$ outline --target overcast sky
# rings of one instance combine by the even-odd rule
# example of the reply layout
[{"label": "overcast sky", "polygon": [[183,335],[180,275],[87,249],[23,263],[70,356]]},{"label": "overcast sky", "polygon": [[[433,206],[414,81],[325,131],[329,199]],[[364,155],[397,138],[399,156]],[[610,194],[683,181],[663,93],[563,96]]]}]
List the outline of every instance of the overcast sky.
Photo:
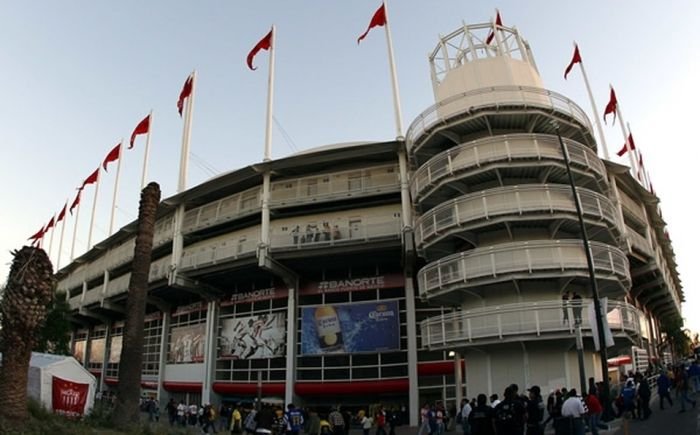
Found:
[{"label": "overcast sky", "polygon": [[[179,0],[101,2],[78,0],[62,1],[0,2],[0,83],[4,84],[0,108],[2,208],[0,234],[0,276],[7,276],[11,250],[17,248],[75,196],[75,188],[99,165],[109,150],[151,110],[155,111],[149,179],[159,182],[165,198],[176,193],[182,124],[174,105],[185,78],[195,68],[198,73],[188,187],[220,174],[261,160],[263,151],[268,56],[264,52],[257,57],[255,73],[245,67],[245,55],[273,24],[278,25],[273,158],[280,158],[299,150],[338,142],[392,140],[395,135],[384,31],[372,31],[359,47],[355,42],[380,4],[379,0],[231,1],[196,2]],[[686,297],[684,314],[689,327],[700,332],[700,300],[695,291],[700,282],[694,250],[700,243],[695,223],[698,208],[694,177],[698,160],[698,137],[692,126],[697,122],[696,103],[700,101],[698,25],[700,2],[690,0],[661,3],[653,1],[542,1],[392,0],[389,8],[405,126],[434,102],[427,59],[439,37],[466,23],[489,22],[498,6],[505,25],[516,26],[529,41],[546,88],[573,98],[592,117],[580,72],[576,69],[564,82],[563,71],[572,56],[572,40],[578,41],[600,110],[607,102],[609,82],[615,86],[623,113],[645,158],[674,245]],[[143,140],[124,155],[116,224],[123,225],[136,218],[143,147]],[[101,181],[93,241],[107,236],[115,166]],[[89,188],[83,198],[75,255],[85,252],[93,189]],[[604,129],[610,148],[616,149],[624,141],[618,126]],[[61,264],[65,265],[69,255],[74,221],[70,218],[65,232]],[[52,258],[56,261],[60,235],[57,230],[52,246]]]}]

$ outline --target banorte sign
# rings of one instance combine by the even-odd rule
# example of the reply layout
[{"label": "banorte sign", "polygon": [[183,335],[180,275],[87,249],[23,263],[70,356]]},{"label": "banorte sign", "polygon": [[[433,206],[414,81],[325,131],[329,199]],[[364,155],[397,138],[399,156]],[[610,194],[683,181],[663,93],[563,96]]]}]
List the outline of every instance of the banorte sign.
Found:
[{"label": "banorte sign", "polygon": [[78,383],[52,376],[52,406],[54,413],[71,417],[82,417],[89,391],[89,384]]},{"label": "banorte sign", "polygon": [[301,288],[300,294],[304,295],[341,292],[360,291],[374,289],[383,289],[403,287],[405,283],[404,275],[396,273],[397,274],[389,274],[366,277],[349,278],[332,280],[327,280],[308,283]]}]

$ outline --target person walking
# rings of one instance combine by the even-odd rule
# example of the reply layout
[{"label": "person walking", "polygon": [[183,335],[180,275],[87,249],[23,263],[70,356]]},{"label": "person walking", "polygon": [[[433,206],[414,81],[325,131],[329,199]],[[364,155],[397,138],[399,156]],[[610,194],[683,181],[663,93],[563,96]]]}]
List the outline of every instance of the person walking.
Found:
[{"label": "person walking", "polygon": [[575,326],[580,326],[582,322],[582,312],[583,304],[582,297],[577,292],[573,292],[571,300],[571,304],[575,322]]},{"label": "person walking", "polygon": [[387,435],[386,428],[386,413],[383,406],[379,404],[379,407],[376,413],[374,420],[377,428],[375,434],[378,435]]},{"label": "person walking", "polygon": [[334,435],[345,435],[345,423],[342,415],[337,408],[333,408],[328,417],[328,419],[331,426],[332,431]]},{"label": "person walking", "polygon": [[464,435],[470,435],[471,431],[469,421],[469,416],[472,411],[472,408],[467,399],[463,399],[461,403],[460,417],[460,421]]},{"label": "person walking", "polygon": [[685,370],[681,367],[677,375],[677,384],[679,389],[680,397],[681,409],[678,413],[682,413],[686,411],[686,403],[691,403],[693,408],[697,407],[696,406],[696,401],[692,400],[688,397],[689,391],[689,381],[688,376]]},{"label": "person walking", "polygon": [[587,410],[581,397],[577,396],[577,390],[572,388],[568,393],[568,397],[564,402],[562,406],[562,411],[561,411],[564,423],[569,425],[571,435],[585,435],[585,428],[584,419],[587,413]]},{"label": "person walking", "polygon": [[588,409],[588,424],[592,435],[598,435],[598,429],[608,430],[608,426],[602,423],[601,419],[603,412],[603,408],[598,398],[597,394],[595,394],[596,389],[592,391],[586,396],[585,403]]},{"label": "person walking", "polygon": [[569,323],[569,293],[567,290],[562,296],[562,307],[563,319],[562,324],[564,325],[568,325]]},{"label": "person walking", "polygon": [[673,406],[673,402],[670,396],[671,381],[667,375],[666,371],[662,371],[659,375],[657,382],[657,387],[659,398],[660,406],[660,410],[664,410],[664,399],[666,399],[671,407]]},{"label": "person walking", "polygon": [[510,387],[506,387],[504,394],[504,400],[496,406],[495,411],[496,428],[499,435],[519,435],[523,433],[526,421],[527,413],[522,401],[516,396],[516,392]]},{"label": "person walking", "polygon": [[431,431],[429,421],[430,407],[429,403],[426,402],[423,406],[420,411],[420,422],[421,424],[418,431],[418,435],[425,435],[430,434]]},{"label": "person walking", "polygon": [[542,425],[542,421],[544,417],[544,403],[542,399],[540,387],[538,386],[532,386],[528,391],[528,399],[526,407],[527,413],[527,428],[526,435],[544,435],[544,430]]},{"label": "person walking", "polygon": [[477,397],[477,401],[476,405],[469,414],[468,421],[471,432],[471,435],[496,435],[495,416],[495,409],[487,404],[487,398],[485,394],[479,394]]}]

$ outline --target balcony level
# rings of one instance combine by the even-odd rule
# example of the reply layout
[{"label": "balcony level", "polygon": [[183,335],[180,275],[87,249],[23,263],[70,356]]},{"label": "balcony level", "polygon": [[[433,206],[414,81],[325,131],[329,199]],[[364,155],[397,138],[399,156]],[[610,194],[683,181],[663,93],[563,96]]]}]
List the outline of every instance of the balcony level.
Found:
[{"label": "balcony level", "polygon": [[[508,304],[455,312],[426,319],[420,323],[422,348],[433,350],[460,347],[481,346],[506,342],[575,339],[575,319],[580,318],[583,337],[592,337],[591,319],[596,318],[588,313],[592,310],[592,300],[584,299],[580,308],[568,307],[566,313],[569,321],[565,321],[562,301],[559,299],[542,301]],[[632,305],[618,301],[609,301],[607,308],[607,321],[617,344],[638,344],[641,336],[640,320],[644,318],[642,313]]]},{"label": "balcony level", "polygon": [[[579,225],[573,195],[569,186],[559,185],[526,185],[501,187],[461,196],[433,208],[416,220],[415,228],[416,243],[420,251],[454,252],[455,237],[461,242],[470,239],[476,248],[476,233],[497,226],[505,227],[512,234],[511,224],[526,223],[539,223],[549,229],[554,240],[560,230],[567,230],[574,234],[578,233]],[[617,245],[620,233],[615,206],[607,197],[587,189],[579,188],[578,191],[585,223],[590,239]]]},{"label": "balcony level", "polygon": [[583,110],[572,101],[560,94],[542,88],[521,86],[494,86],[474,90],[451,96],[428,108],[415,119],[408,129],[406,138],[407,146],[413,160],[420,165],[431,157],[467,137],[478,135],[492,135],[504,132],[518,132],[555,134],[555,128],[552,121],[556,121],[560,127],[562,136],[573,139],[595,150],[595,143],[590,122]]},{"label": "balcony level", "polygon": [[[556,136],[528,134],[511,134],[490,137],[463,143],[438,154],[421,166],[414,174],[411,186],[412,198],[424,209],[450,198],[456,193],[473,192],[474,186],[506,184],[505,180],[533,180],[539,183],[569,184],[564,158]],[[564,140],[570,158],[570,162],[576,185],[605,194],[608,190],[605,166],[592,150],[577,142],[569,140]]]},{"label": "balcony level", "polygon": [[[454,254],[428,264],[419,271],[417,278],[421,298],[440,303],[454,304],[462,302],[461,292],[499,283],[517,280],[535,280],[568,278],[573,279],[579,278],[588,279],[588,267],[583,242],[579,240],[536,240],[534,241],[511,242]],[[624,253],[616,247],[597,242],[591,242],[590,246],[593,258],[593,265],[599,290],[601,296],[620,297],[629,290],[631,283],[628,260]]]}]

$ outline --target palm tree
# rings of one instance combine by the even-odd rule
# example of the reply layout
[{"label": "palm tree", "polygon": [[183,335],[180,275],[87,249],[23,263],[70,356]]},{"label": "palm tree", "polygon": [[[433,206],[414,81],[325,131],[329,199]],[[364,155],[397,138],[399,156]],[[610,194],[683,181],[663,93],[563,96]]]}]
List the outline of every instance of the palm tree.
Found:
[{"label": "palm tree", "polygon": [[26,246],[12,253],[14,257],[0,307],[2,326],[0,333],[0,341],[2,345],[3,358],[0,370],[0,385],[2,389],[0,396],[0,415],[19,422],[25,421],[28,415],[27,402],[27,381],[31,352],[37,341],[38,335],[46,319],[47,309],[53,298],[55,282],[52,265],[45,251],[39,248]]},{"label": "palm tree", "polygon": [[143,330],[148,284],[148,275],[150,267],[154,230],[157,210],[160,199],[160,189],[157,183],[151,182],[142,190],[139,208],[138,225],[132,269],[129,285],[123,343],[119,367],[119,382],[116,406],[112,418],[113,425],[124,428],[137,425],[139,421],[139,402],[142,366],[143,338]]}]

